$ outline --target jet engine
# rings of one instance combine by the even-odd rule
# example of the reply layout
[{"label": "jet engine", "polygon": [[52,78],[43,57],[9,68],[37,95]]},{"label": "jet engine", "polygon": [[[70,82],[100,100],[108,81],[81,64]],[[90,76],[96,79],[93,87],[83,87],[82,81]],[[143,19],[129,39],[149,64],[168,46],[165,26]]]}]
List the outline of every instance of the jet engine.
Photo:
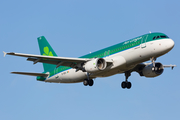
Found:
[{"label": "jet engine", "polygon": [[163,65],[160,63],[155,63],[155,67],[154,68],[153,63],[152,63],[148,65],[143,68],[142,72],[145,77],[155,77],[161,75],[163,73],[164,69]]},{"label": "jet engine", "polygon": [[95,58],[97,59],[92,59],[92,60],[85,63],[84,67],[86,72],[92,73],[95,72],[101,71],[105,69],[107,65],[106,61],[102,58]]}]

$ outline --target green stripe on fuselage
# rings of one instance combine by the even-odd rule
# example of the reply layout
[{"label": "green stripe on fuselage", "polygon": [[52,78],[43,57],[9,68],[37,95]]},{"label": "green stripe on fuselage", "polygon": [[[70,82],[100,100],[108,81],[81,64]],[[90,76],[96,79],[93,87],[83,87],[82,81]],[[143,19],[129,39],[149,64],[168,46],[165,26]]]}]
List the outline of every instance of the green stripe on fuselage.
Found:
[{"label": "green stripe on fuselage", "polygon": [[[110,55],[115,54],[119,52],[121,52],[128,49],[138,46],[142,43],[153,41],[161,39],[166,39],[164,38],[153,39],[155,40],[152,39],[156,36],[166,36],[165,34],[161,33],[150,33],[148,34],[147,34],[134,38],[118,44],[108,47],[92,53],[79,57],[82,58],[102,58]],[[49,77],[50,77],[56,74],[61,72],[65,72],[66,70],[71,69],[70,67],[62,66],[61,66],[57,68],[52,71],[50,71],[50,73]],[[41,81],[45,80],[45,79],[41,77],[37,77],[38,80],[43,80]]]}]

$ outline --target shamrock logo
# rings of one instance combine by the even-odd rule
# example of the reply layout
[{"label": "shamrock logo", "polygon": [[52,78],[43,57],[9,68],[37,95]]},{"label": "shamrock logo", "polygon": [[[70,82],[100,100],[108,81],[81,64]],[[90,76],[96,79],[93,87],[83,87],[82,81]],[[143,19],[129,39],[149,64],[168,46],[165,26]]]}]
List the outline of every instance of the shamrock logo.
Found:
[{"label": "shamrock logo", "polygon": [[52,52],[48,50],[50,49],[46,46],[45,48],[44,46],[44,51],[43,55],[48,56],[53,56]]}]

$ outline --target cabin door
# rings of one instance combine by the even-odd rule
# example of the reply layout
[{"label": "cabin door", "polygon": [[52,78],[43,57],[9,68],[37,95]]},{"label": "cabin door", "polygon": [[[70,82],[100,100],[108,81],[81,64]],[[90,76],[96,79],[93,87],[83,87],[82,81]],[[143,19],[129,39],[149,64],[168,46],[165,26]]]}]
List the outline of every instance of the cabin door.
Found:
[{"label": "cabin door", "polygon": [[146,41],[148,37],[148,35],[144,36],[143,35],[141,42],[141,48],[145,48],[146,46]]}]

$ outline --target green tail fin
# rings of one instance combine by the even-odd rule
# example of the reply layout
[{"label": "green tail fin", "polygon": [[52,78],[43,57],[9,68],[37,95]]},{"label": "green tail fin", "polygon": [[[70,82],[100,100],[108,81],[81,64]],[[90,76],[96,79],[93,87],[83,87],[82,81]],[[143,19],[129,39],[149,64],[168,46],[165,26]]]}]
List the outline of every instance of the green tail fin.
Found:
[{"label": "green tail fin", "polygon": [[[38,40],[39,47],[41,55],[50,56],[58,56],[56,54],[48,42],[44,36],[39,37],[37,38]],[[44,63],[43,62],[44,72],[50,71],[56,68],[56,65]]]}]

